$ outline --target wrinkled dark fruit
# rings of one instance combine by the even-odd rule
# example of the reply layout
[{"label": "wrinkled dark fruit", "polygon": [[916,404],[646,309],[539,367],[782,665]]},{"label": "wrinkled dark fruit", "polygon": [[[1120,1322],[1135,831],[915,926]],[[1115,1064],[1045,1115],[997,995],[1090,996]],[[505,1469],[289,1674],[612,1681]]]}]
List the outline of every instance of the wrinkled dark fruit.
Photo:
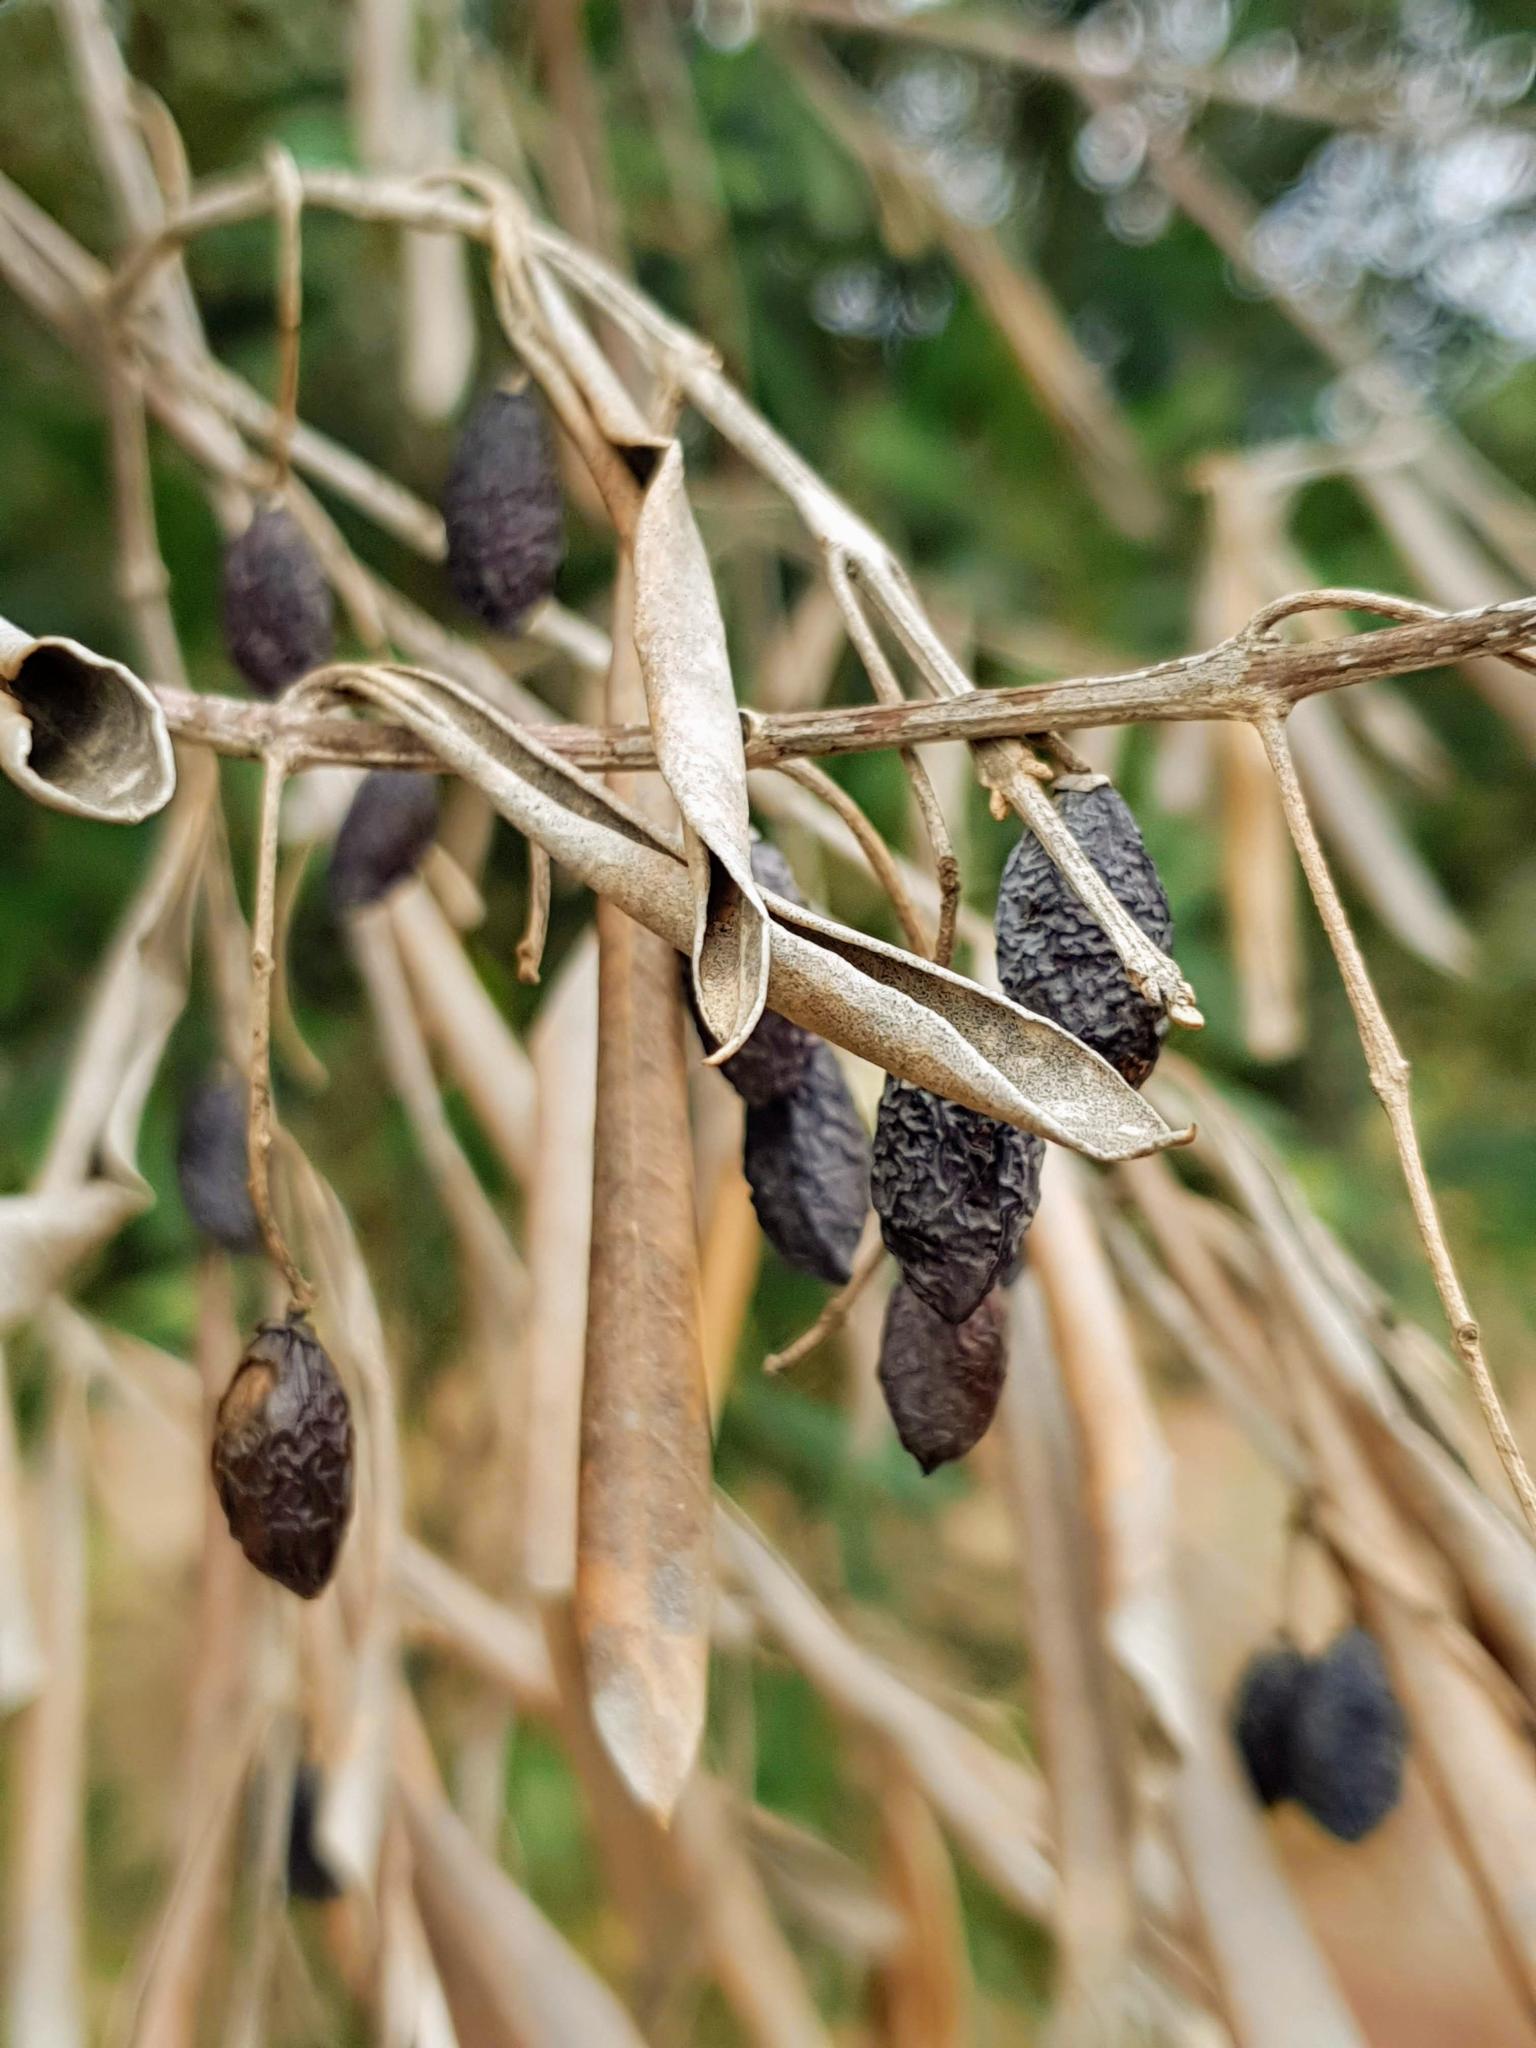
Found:
[{"label": "wrinkled dark fruit", "polygon": [[1253,1789],[1263,1805],[1269,1807],[1291,1796],[1291,1745],[1301,1696],[1312,1670],[1311,1661],[1291,1644],[1280,1644],[1256,1653],[1240,1675],[1233,1702],[1231,1721],[1233,1735]]},{"label": "wrinkled dark fruit", "polygon": [[553,448],[540,404],[530,391],[493,391],[475,406],[464,425],[441,502],[447,530],[449,576],[458,599],[496,632],[514,633],[529,609],[552,592],[565,549],[562,496]]},{"label": "wrinkled dark fruit", "polygon": [[274,697],[294,680],[329,661],[334,645],[334,604],[320,561],[292,515],[281,505],[270,503],[259,507],[245,531],[227,547],[224,557],[222,603],[226,647],[232,661],[256,691]]},{"label": "wrinkled dark fruit", "polygon": [[[765,1010],[743,1046],[718,1069],[749,1106],[759,1106],[784,1098],[799,1085],[809,1060],[815,1035],[771,1010]],[[756,840],[751,847],[752,870],[759,885],[797,904],[804,903],[787,862],[777,848],[765,840]],[[709,1041],[699,1017],[687,959],[682,964],[684,990],[698,1031],[707,1045]]]},{"label": "wrinkled dark fruit", "polygon": [[437,778],[419,771],[372,771],[358,787],[337,836],[328,871],[328,893],[333,913],[339,917],[380,900],[392,887],[416,871],[436,835],[439,810]]},{"label": "wrinkled dark fruit", "polygon": [[290,1897],[320,1903],[332,1901],[342,1895],[343,1887],[320,1858],[314,1835],[322,1789],[319,1773],[308,1764],[299,1767],[294,1780],[287,1855],[287,1889]]},{"label": "wrinkled dark fruit", "polygon": [[926,1475],[969,1452],[989,1428],[1000,1400],[1007,1368],[1005,1299],[992,1292],[964,1322],[954,1323],[935,1312],[904,1280],[892,1290],[884,1323],[878,1369],[879,1383],[900,1441]]},{"label": "wrinkled dark fruit", "polygon": [[318,1596],[332,1576],[352,1505],[354,1438],[347,1396],[334,1367],[306,1319],[294,1316],[258,1326],[220,1403],[216,1416],[212,1452],[213,1477],[230,1530],[250,1563],[302,1598]]},{"label": "wrinkled dark fruit", "polygon": [[[1005,864],[996,907],[997,968],[1006,993],[1022,1006],[1061,1025],[1103,1056],[1132,1086],[1140,1086],[1154,1068],[1160,1047],[1163,1013],[1133,988],[1111,941],[1074,894],[1032,832],[1024,832]],[[1107,784],[1088,790],[1060,789],[1055,799],[1059,814],[1121,904],[1153,942],[1166,950],[1172,940],[1172,919],[1166,895],[1131,812],[1117,792]]]},{"label": "wrinkled dark fruit", "polygon": [[889,1076],[882,1094],[872,1148],[871,1192],[886,1247],[900,1263],[906,1283],[929,1307],[954,1325],[974,1312],[1012,1264],[1039,1202],[1044,1143],[1037,1137]]},{"label": "wrinkled dark fruit", "polygon": [[243,1084],[227,1074],[213,1073],[191,1090],[183,1103],[177,1143],[176,1168],[183,1204],[200,1233],[233,1254],[259,1252],[262,1236],[248,1187],[247,1094]]},{"label": "wrinkled dark fruit", "polygon": [[1298,1702],[1291,1743],[1290,1766],[1292,1795],[1317,1823],[1341,1841],[1353,1844],[1372,1832],[1397,1805],[1401,1792],[1408,1728],[1375,1640],[1361,1628],[1345,1631],[1312,1666]]},{"label": "wrinkled dark fruit", "polygon": [[747,1110],[743,1166],[762,1231],[787,1264],[824,1281],[840,1285],[848,1280],[869,1204],[869,1150],[867,1136],[831,1047],[815,1038],[800,1083],[788,1097]]}]

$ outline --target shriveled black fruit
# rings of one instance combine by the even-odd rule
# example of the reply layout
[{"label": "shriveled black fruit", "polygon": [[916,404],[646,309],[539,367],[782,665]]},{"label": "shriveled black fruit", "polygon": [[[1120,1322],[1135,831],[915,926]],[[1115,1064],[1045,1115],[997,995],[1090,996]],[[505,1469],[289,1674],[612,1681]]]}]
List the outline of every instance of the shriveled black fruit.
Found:
[{"label": "shriveled black fruit", "polygon": [[886,1247],[900,1263],[906,1283],[928,1306],[951,1323],[960,1324],[975,1311],[1010,1266],[1039,1201],[1044,1145],[1042,1140],[916,1086],[888,1077],[882,1094],[872,1148],[871,1192]]},{"label": "shriveled black fruit", "polygon": [[246,530],[228,546],[224,555],[222,602],[225,642],[231,659],[255,690],[273,697],[294,680],[329,660],[335,642],[333,597],[317,555],[294,518],[281,504],[270,502],[259,506]]},{"label": "shriveled black fruit", "polygon": [[957,1323],[940,1316],[903,1280],[893,1289],[886,1312],[878,1368],[880,1386],[901,1443],[926,1474],[970,1451],[989,1428],[1001,1396],[1007,1368],[1005,1304],[999,1292],[990,1293],[966,1320]]},{"label": "shriveled black fruit", "polygon": [[336,838],[328,873],[328,892],[332,910],[338,917],[379,900],[394,886],[416,870],[432,842],[437,829],[439,809],[437,778],[423,772],[381,770],[370,773],[359,785]]},{"label": "shriveled black fruit", "polygon": [[[1153,1069],[1160,1047],[1163,1012],[1136,992],[1112,943],[1071,889],[1032,832],[1023,833],[1004,867],[996,908],[997,963],[1003,988],[1019,1004],[1063,1026],[1110,1062],[1132,1086],[1140,1086]],[[1172,919],[1166,895],[1130,810],[1113,787],[1105,784],[1089,789],[1059,788],[1054,802],[1062,818],[1121,904],[1154,943],[1166,949],[1172,939]]]},{"label": "shriveled black fruit", "polygon": [[1234,1696],[1231,1719],[1232,1732],[1252,1786],[1263,1805],[1269,1807],[1291,1796],[1291,1748],[1299,1704],[1314,1667],[1309,1659],[1287,1642],[1257,1652],[1242,1671]]},{"label": "shriveled black fruit", "polygon": [[287,1888],[290,1897],[316,1902],[328,1902],[341,1896],[343,1887],[321,1858],[315,1839],[315,1829],[322,1789],[320,1775],[312,1765],[302,1764],[295,1775],[291,1808],[287,1858]]},{"label": "shriveled black fruit", "polygon": [[[804,1076],[815,1035],[773,1011],[765,1009],[745,1044],[718,1068],[750,1107],[778,1100],[792,1092]],[[760,885],[797,904],[804,903],[787,862],[778,849],[765,840],[756,840],[751,847],[752,872]],[[684,990],[701,1036],[707,1039],[698,1013],[687,960],[682,963]]]},{"label": "shriveled black fruit", "polygon": [[259,1324],[221,1401],[216,1416],[211,1461],[216,1488],[232,1534],[253,1566],[302,1597],[313,1598],[324,1589],[333,1572],[352,1506],[354,1441],[348,1400],[334,1366],[304,1316]]},{"label": "shriveled black fruit", "polygon": [[1314,1664],[1302,1689],[1296,1711],[1290,1757],[1292,1796],[1319,1824],[1338,1839],[1353,1843],[1368,1835],[1392,1810],[1400,1799],[1407,1738],[1406,1718],[1393,1692],[1379,1648],[1369,1633],[1357,1627],[1344,1632]]},{"label": "shriveled black fruit", "polygon": [[802,1079],[790,1095],[747,1111],[743,1166],[764,1235],[789,1265],[833,1284],[847,1282],[869,1204],[869,1150],[867,1136],[832,1049],[821,1039],[813,1039]]},{"label": "shriveled black fruit", "polygon": [[496,632],[515,632],[529,608],[552,592],[565,548],[562,497],[553,447],[539,402],[528,389],[491,392],[473,408],[463,428],[443,496],[450,580],[460,601]]},{"label": "shriveled black fruit", "polygon": [[199,1232],[234,1254],[259,1251],[263,1240],[248,1186],[247,1093],[241,1081],[217,1070],[192,1089],[183,1103],[177,1143],[176,1168],[183,1203]]}]

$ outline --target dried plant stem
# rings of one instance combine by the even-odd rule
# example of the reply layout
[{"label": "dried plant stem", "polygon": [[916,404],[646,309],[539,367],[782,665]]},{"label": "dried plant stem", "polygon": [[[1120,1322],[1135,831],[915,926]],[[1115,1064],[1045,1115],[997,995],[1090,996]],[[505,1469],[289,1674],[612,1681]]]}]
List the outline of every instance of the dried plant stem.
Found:
[{"label": "dried plant stem", "polygon": [[1457,1355],[1470,1378],[1490,1436],[1532,1535],[1536,1537],[1536,1488],[1515,1439],[1484,1356],[1479,1328],[1455,1267],[1422,1156],[1410,1104],[1409,1065],[1396,1040],[1372,981],[1306,804],[1281,718],[1272,714],[1257,722],[1278,786],[1292,840],[1326,932],[1355,1019],[1373,1088],[1387,1115],[1413,1211]]},{"label": "dried plant stem", "polygon": [[895,855],[858,803],[829,775],[809,760],[795,759],[778,763],[778,772],[807,789],[840,818],[855,838],[875,879],[888,896],[912,951],[934,957],[920,911],[913,899]]},{"label": "dried plant stem", "polygon": [[542,961],[547,941],[551,905],[552,871],[548,851],[536,842],[528,840],[528,905],[524,930],[516,949],[515,960],[517,975],[522,983],[535,985],[540,981]]},{"label": "dried plant stem", "polygon": [[765,1357],[762,1368],[765,1374],[776,1375],[801,1363],[844,1326],[852,1310],[880,1268],[885,1254],[878,1223],[872,1215],[867,1221],[863,1238],[849,1279],[840,1290],[829,1299],[813,1322],[786,1347]]},{"label": "dried plant stem", "polygon": [[274,1122],[271,1067],[272,994],[276,961],[276,873],[283,788],[292,767],[291,756],[279,746],[269,751],[264,759],[251,950],[251,1000],[248,1135],[250,1192],[267,1252],[287,1283],[292,1311],[303,1312],[314,1303],[314,1291],[299,1268],[278,1224],[272,1201],[270,1172]]},{"label": "dried plant stem", "polygon": [[275,490],[285,490],[291,471],[291,449],[297,419],[302,321],[302,256],[301,231],[303,188],[295,162],[287,150],[274,146],[267,153],[266,162],[278,232],[278,258],[276,304],[278,371],[275,417],[271,439]]}]

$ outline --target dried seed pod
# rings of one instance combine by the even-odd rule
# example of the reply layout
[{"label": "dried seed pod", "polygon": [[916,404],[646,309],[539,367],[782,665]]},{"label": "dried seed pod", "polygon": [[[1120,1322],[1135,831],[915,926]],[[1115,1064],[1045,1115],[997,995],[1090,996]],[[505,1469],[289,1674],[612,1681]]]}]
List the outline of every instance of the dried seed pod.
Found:
[{"label": "dried seed pod", "polygon": [[867,1136],[833,1051],[823,1040],[813,1039],[802,1080],[789,1096],[747,1110],[743,1164],[759,1223],[770,1243],[792,1267],[837,1285],[848,1281],[868,1207],[869,1153]]},{"label": "dried seed pod", "polygon": [[437,778],[419,771],[373,770],[358,787],[337,835],[328,870],[328,893],[333,913],[339,917],[377,901],[418,868],[436,833],[439,811]]},{"label": "dried seed pod", "polygon": [[322,1790],[320,1774],[311,1764],[301,1764],[295,1775],[291,1807],[287,1859],[287,1889],[290,1897],[313,1902],[329,1902],[341,1896],[344,1888],[321,1858],[315,1839],[315,1830]]},{"label": "dried seed pod", "polygon": [[[1032,832],[1023,833],[1004,867],[996,908],[997,963],[1003,988],[1020,1005],[1061,1025],[1107,1059],[1131,1085],[1140,1087],[1155,1066],[1165,1022],[1161,1009],[1136,992],[1110,939],[1077,897]],[[1056,810],[1120,902],[1153,943],[1165,948],[1171,943],[1172,923],[1167,897],[1130,810],[1112,786],[1102,784],[1089,789],[1057,788]]]},{"label": "dried seed pod", "polygon": [[1342,1633],[1324,1655],[1314,1661],[1296,1707],[1290,1754],[1291,1792],[1299,1804],[1325,1829],[1343,1842],[1357,1842],[1372,1831],[1395,1808],[1401,1794],[1408,1726],[1375,1640],[1358,1626]]},{"label": "dried seed pod", "polygon": [[248,1186],[247,1092],[243,1084],[227,1071],[215,1070],[189,1092],[183,1104],[177,1140],[176,1170],[183,1203],[194,1224],[203,1235],[232,1253],[251,1253],[261,1250],[262,1236]]},{"label": "dried seed pod", "polygon": [[1291,1746],[1300,1699],[1313,1669],[1312,1662],[1290,1643],[1281,1643],[1257,1652],[1242,1671],[1234,1696],[1231,1717],[1232,1732],[1253,1789],[1263,1805],[1269,1807],[1291,1796]]},{"label": "dried seed pod", "polygon": [[878,1367],[879,1383],[901,1443],[926,1474],[970,1451],[989,1428],[1000,1399],[1007,1371],[1005,1303],[999,1292],[990,1293],[968,1318],[956,1324],[936,1313],[904,1280],[893,1289],[886,1311]]},{"label": "dried seed pod", "polygon": [[[800,1083],[810,1057],[815,1035],[773,1011],[764,1009],[759,1022],[737,1053],[718,1068],[749,1106],[759,1106],[787,1097]],[[757,839],[750,848],[753,874],[761,885],[797,904],[804,902],[787,862],[779,851],[767,841]],[[701,1037],[707,1038],[698,1015],[691,974],[686,959],[681,966],[685,994]]]},{"label": "dried seed pod", "polygon": [[952,1324],[960,1324],[975,1311],[1011,1265],[1039,1202],[1044,1145],[1040,1139],[916,1086],[888,1077],[882,1094],[873,1141],[871,1191],[886,1247],[900,1263],[905,1281],[928,1306]]},{"label": "dried seed pod", "polygon": [[449,576],[459,600],[496,632],[514,633],[530,607],[551,594],[564,554],[563,505],[554,450],[539,401],[527,390],[494,390],[475,406],[464,425],[441,502],[447,530]]},{"label": "dried seed pod", "polygon": [[302,1597],[314,1598],[332,1576],[352,1504],[354,1438],[347,1396],[334,1367],[306,1318],[292,1314],[284,1321],[265,1322],[257,1328],[220,1403],[216,1416],[212,1452],[213,1477],[232,1534],[252,1565]]},{"label": "dried seed pod", "polygon": [[329,660],[334,644],[334,608],[332,594],[317,555],[289,510],[273,500],[259,506],[246,530],[227,547],[224,558],[222,603],[225,641],[229,656],[255,690],[274,697],[288,684]]}]

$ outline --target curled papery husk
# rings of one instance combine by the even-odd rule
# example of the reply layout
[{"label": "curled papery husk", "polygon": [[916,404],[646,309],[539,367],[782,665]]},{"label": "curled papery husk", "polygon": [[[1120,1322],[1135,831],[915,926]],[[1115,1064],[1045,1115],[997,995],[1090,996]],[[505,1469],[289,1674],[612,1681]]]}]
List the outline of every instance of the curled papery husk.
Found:
[{"label": "curled papery husk", "polygon": [[378,901],[417,869],[436,835],[439,813],[438,779],[424,772],[381,770],[370,773],[358,788],[337,835],[328,872],[328,893],[333,912],[339,917]]},{"label": "curled papery husk", "polygon": [[553,444],[539,399],[528,389],[492,391],[474,406],[462,429],[442,499],[450,580],[460,601],[496,633],[515,634],[528,610],[552,593],[565,550],[563,503]]},{"label": "curled papery husk", "polygon": [[1310,1668],[1296,1707],[1290,1752],[1291,1792],[1316,1822],[1342,1842],[1356,1843],[1378,1827],[1400,1800],[1408,1730],[1405,1716],[1392,1688],[1382,1655],[1372,1635],[1357,1627],[1344,1632]]},{"label": "curled papery husk", "polygon": [[93,820],[133,824],[161,810],[174,792],[177,774],[164,714],[152,690],[126,667],[97,655],[73,640],[52,636],[33,638],[0,617],[0,768],[24,793],[49,808]]},{"label": "curled papery husk", "polygon": [[885,1243],[913,1291],[948,1322],[960,1324],[975,1311],[1012,1264],[1040,1199],[1044,1144],[1038,1137],[974,1112],[943,1097],[888,1077],[882,1094],[872,1150],[871,1192]]},{"label": "curled papery husk", "polygon": [[184,1100],[177,1139],[176,1170],[184,1206],[200,1233],[225,1249],[238,1254],[260,1251],[263,1237],[249,1190],[249,1158],[247,1132],[248,1098],[244,1083],[226,1071],[215,1070],[190,1090]]},{"label": "curled papery husk", "polygon": [[332,1577],[352,1506],[354,1441],[349,1405],[340,1378],[306,1318],[294,1316],[261,1324],[251,1339],[217,1410],[212,1451],[213,1478],[232,1534],[253,1566],[303,1598],[317,1597]]},{"label": "curled papery husk", "polygon": [[[1076,894],[1034,834],[1026,830],[1007,859],[999,888],[995,917],[998,973],[1005,991],[1019,1004],[1059,1024],[1108,1061],[1134,1088],[1143,1084],[1156,1062],[1165,1025],[1164,1012],[1134,989],[1114,944]],[[1130,809],[1112,786],[1102,783],[1089,788],[1059,785],[1055,802],[1062,819],[1121,904],[1153,943],[1166,950],[1172,940],[1172,919],[1166,894]]]},{"label": "curled papery husk", "polygon": [[340,1897],[345,1888],[322,1859],[315,1837],[323,1786],[319,1771],[311,1764],[301,1764],[294,1776],[286,1866],[288,1896],[323,1904]]},{"label": "curled papery husk", "polygon": [[1298,1709],[1312,1664],[1293,1644],[1280,1643],[1256,1653],[1242,1671],[1234,1695],[1231,1718],[1233,1736],[1254,1792],[1265,1807],[1272,1806],[1291,1796],[1291,1750]]},{"label": "curled papery husk", "polygon": [[[749,1106],[756,1107],[781,1099],[793,1092],[803,1078],[816,1036],[767,1007],[739,1051],[720,1063],[719,1071]],[[758,883],[797,904],[803,901],[787,860],[769,841],[756,840],[751,849],[752,870]],[[683,962],[683,986],[697,1027],[708,1045],[708,1032],[700,1018],[689,963]]]},{"label": "curled papery husk", "polygon": [[784,1098],[750,1109],[745,1122],[744,1169],[756,1213],[764,1235],[790,1266],[836,1285],[848,1280],[868,1209],[869,1155],[867,1135],[831,1047],[813,1040],[807,1067],[796,1089]]},{"label": "curled papery husk", "polygon": [[280,503],[259,504],[247,528],[226,549],[223,568],[222,611],[226,647],[232,661],[253,688],[265,696],[276,696],[291,682],[328,662],[334,647],[334,599],[321,562],[293,515]]},{"label": "curled papery husk", "polygon": [[885,1318],[878,1367],[879,1383],[900,1441],[926,1475],[970,1451],[990,1426],[1001,1396],[1007,1370],[1006,1319],[1002,1295],[992,1292],[964,1322],[953,1323],[938,1314],[903,1281],[892,1290]]}]

